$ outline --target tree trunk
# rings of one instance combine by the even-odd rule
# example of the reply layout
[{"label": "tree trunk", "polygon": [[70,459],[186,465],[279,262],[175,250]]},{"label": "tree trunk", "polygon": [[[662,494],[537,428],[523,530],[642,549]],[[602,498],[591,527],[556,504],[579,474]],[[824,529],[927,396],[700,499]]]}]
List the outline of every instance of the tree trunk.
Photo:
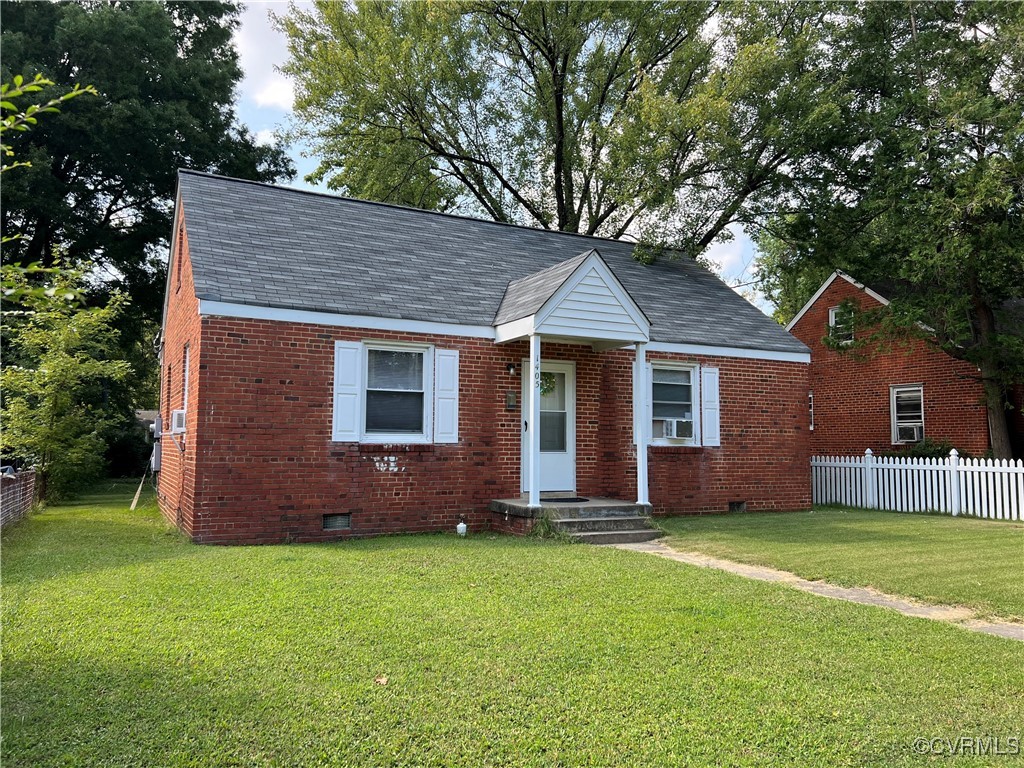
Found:
[{"label": "tree trunk", "polygon": [[990,444],[993,457],[997,459],[1012,459],[1012,448],[1008,423],[1005,392],[1002,386],[990,376],[991,372],[986,370],[987,366],[982,366],[982,373],[986,399]]}]

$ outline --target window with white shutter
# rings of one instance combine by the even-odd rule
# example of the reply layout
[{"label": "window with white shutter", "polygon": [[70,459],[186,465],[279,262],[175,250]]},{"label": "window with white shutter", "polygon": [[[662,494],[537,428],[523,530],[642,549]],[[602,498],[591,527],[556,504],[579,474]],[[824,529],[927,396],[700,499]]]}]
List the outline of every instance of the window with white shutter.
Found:
[{"label": "window with white shutter", "polygon": [[459,374],[457,350],[436,350],[428,345],[364,342],[336,342],[333,396],[333,440],[341,442],[386,443],[446,443],[458,441]]},{"label": "window with white shutter", "polygon": [[651,430],[648,441],[654,445],[683,445],[716,447],[721,445],[720,422],[719,369],[688,363],[679,363],[668,361],[653,361],[648,365],[650,382],[645,419]]}]

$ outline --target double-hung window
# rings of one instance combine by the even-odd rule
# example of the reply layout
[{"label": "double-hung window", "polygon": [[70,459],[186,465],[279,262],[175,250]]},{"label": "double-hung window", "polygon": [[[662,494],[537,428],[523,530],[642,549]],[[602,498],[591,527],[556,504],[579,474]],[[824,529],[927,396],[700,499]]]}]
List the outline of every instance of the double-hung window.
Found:
[{"label": "double-hung window", "polygon": [[425,411],[424,350],[406,350],[366,347],[366,379],[364,433],[368,435],[396,435],[424,437]]},{"label": "double-hung window", "polygon": [[682,443],[693,442],[695,437],[694,416],[694,368],[676,368],[652,366],[651,372],[652,390],[652,439],[661,441]]},{"label": "double-hung window", "polygon": [[349,342],[337,341],[335,345],[332,439],[341,442],[388,443],[458,443],[459,355],[457,350],[439,349],[426,345],[385,342]]},{"label": "double-hung window", "polygon": [[649,394],[646,416],[639,421],[648,433],[644,437],[650,444],[666,446],[694,446],[717,447],[721,446],[721,407],[719,389],[719,368],[687,362],[661,361],[654,360],[648,366],[647,390]]},{"label": "double-hung window", "polygon": [[919,385],[905,385],[890,387],[891,425],[893,444],[904,444],[921,442],[924,438],[923,386]]},{"label": "double-hung window", "polygon": [[834,342],[843,345],[851,344],[854,340],[853,316],[849,309],[843,306],[829,307],[828,314],[828,329],[829,335]]}]

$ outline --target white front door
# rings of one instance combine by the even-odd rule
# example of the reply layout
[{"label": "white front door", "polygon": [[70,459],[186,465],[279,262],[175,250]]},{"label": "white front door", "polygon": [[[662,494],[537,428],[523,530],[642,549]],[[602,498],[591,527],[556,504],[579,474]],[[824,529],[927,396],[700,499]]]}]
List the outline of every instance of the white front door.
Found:
[{"label": "white front door", "polygon": [[[541,362],[540,431],[540,492],[561,491],[575,493],[576,487],[575,464],[575,364],[570,362]],[[527,435],[536,426],[528,423],[526,415],[530,413],[530,398],[533,390],[528,385],[528,362],[522,366],[524,373],[523,382],[522,483],[522,491],[527,492],[529,457]]]}]

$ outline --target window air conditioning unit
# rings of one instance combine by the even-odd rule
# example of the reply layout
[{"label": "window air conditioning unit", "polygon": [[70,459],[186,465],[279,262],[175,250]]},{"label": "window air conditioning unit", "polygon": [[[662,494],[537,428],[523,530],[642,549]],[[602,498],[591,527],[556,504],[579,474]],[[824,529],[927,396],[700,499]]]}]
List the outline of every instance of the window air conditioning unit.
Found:
[{"label": "window air conditioning unit", "polygon": [[921,442],[923,438],[923,427],[920,425],[900,425],[897,430],[899,441],[911,443]]},{"label": "window air conditioning unit", "polygon": [[183,434],[186,430],[186,410],[172,410],[171,415],[171,434]]},{"label": "window air conditioning unit", "polygon": [[689,422],[681,420],[664,420],[664,438],[688,438],[692,436],[689,433]]}]

